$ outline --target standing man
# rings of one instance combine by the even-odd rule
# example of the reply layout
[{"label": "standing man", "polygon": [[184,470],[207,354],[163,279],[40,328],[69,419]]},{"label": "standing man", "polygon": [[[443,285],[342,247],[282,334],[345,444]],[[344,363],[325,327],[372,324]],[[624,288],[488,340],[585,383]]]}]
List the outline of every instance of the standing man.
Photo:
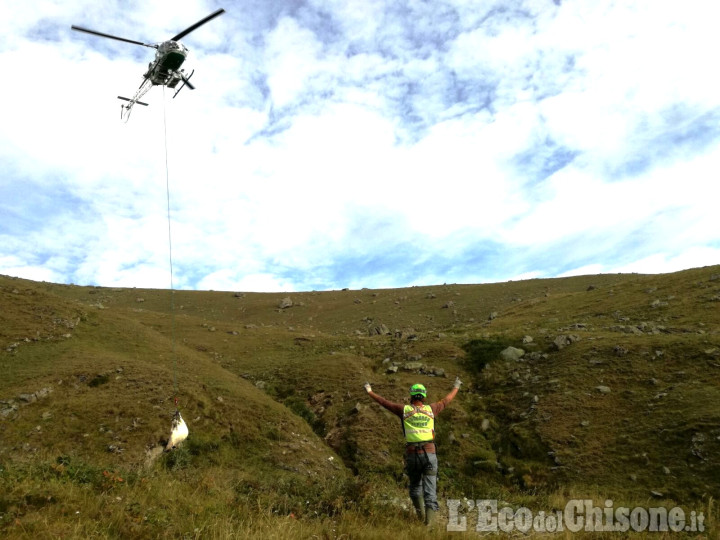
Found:
[{"label": "standing man", "polygon": [[439,509],[436,492],[436,481],[438,466],[434,441],[435,431],[434,426],[435,418],[452,400],[456,395],[462,382],[456,377],[452,391],[440,401],[429,405],[424,404],[427,394],[426,388],[421,384],[414,384],[410,389],[411,404],[393,403],[374,393],[370,384],[366,382],[364,386],[369,396],[385,408],[400,418],[406,443],[405,461],[406,471],[410,479],[409,493],[418,517],[422,520],[424,507],[424,520],[427,525],[433,525],[435,514]]}]

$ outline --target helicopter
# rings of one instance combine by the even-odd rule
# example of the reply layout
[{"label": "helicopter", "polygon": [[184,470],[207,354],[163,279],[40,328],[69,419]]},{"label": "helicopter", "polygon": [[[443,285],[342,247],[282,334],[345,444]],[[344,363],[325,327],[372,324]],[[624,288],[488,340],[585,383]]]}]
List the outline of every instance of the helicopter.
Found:
[{"label": "helicopter", "polygon": [[181,83],[175,92],[173,98],[186,86],[194,91],[195,87],[189,82],[194,70],[188,76],[182,66],[186,59],[189,51],[179,40],[206,23],[222,14],[225,10],[221,8],[164,42],[157,44],[151,44],[120,37],[73,25],[71,29],[77,31],[138,45],[156,49],[155,59],[149,63],[147,72],[143,74],[144,80],[132,98],[120,96],[117,98],[127,103],[121,104],[121,119],[128,121],[132,108],[136,103],[147,107],[148,104],[139,100],[149,91],[152,86],[161,85],[174,89]]}]

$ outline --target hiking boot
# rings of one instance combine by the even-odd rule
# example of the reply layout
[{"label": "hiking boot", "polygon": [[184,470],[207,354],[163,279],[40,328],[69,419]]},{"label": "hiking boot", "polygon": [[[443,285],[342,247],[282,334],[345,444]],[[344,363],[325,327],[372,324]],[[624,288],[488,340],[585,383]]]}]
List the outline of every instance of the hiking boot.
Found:
[{"label": "hiking boot", "polygon": [[430,528],[434,526],[435,522],[436,510],[426,506],[425,511],[425,523],[428,528]]},{"label": "hiking boot", "polygon": [[423,498],[411,498],[414,507],[418,518],[421,522],[425,519],[424,510],[424,502]]}]

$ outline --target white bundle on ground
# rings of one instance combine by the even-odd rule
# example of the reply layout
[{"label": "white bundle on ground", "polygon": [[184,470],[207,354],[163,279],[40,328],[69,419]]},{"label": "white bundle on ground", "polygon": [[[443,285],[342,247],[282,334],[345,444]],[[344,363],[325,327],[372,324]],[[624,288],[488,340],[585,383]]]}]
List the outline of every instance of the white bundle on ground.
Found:
[{"label": "white bundle on ground", "polygon": [[187,425],[178,410],[173,416],[171,434],[164,451],[169,451],[175,448],[187,438],[189,431]]}]

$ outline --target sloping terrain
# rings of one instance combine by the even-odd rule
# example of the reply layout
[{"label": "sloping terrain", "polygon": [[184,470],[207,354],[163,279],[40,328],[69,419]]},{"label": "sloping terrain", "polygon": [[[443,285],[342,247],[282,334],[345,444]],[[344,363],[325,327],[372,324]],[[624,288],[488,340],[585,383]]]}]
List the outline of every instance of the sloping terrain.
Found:
[{"label": "sloping terrain", "polygon": [[[630,506],[651,503],[706,511],[710,525],[720,481],[720,266],[662,275],[603,275],[479,285],[446,285],[390,290],[352,290],[279,294],[118,289],[56,285],[0,276],[0,479],[0,529],[13,535],[159,536],[228,536],[242,530],[245,536],[387,536],[389,530],[416,537],[420,529],[403,525],[410,517],[405,498],[399,421],[367,398],[361,385],[368,379],[382,396],[402,402],[411,383],[423,382],[435,401],[450,391],[456,374],[465,382],[457,399],[437,420],[440,498],[492,498],[545,510],[561,509],[568,498],[612,499]],[[161,455],[176,397],[191,434],[181,449]],[[507,347],[523,350],[504,358]]]}]

